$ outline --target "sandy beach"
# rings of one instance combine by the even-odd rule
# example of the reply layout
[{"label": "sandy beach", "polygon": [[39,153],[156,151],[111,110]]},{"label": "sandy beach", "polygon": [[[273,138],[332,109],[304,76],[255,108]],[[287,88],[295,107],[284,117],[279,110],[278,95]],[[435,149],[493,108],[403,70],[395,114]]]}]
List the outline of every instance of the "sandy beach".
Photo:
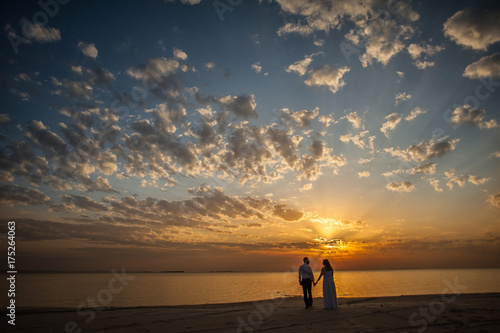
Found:
[{"label": "sandy beach", "polygon": [[81,309],[79,313],[74,309],[34,310],[19,310],[16,315],[16,325],[8,327],[7,332],[248,332],[349,332],[500,332],[500,294],[494,292],[488,294],[430,295],[370,298],[339,298],[339,309],[332,311],[322,310],[322,299],[314,299],[314,309],[305,309],[301,298],[297,297],[228,304],[127,308],[109,308],[98,311],[91,309]]}]

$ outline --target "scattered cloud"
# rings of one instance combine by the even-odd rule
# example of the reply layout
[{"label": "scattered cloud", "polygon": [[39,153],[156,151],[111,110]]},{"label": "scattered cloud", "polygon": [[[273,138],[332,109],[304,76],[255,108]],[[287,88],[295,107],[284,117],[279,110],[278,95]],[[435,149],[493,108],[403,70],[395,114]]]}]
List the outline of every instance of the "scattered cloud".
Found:
[{"label": "scattered cloud", "polygon": [[435,65],[435,63],[427,60],[430,57],[443,50],[445,50],[443,46],[436,45],[434,46],[426,43],[418,44],[413,43],[408,46],[408,52],[413,60],[415,66],[420,69],[424,69]]},{"label": "scattered cloud", "polygon": [[405,101],[411,99],[412,95],[405,92],[403,92],[398,94],[397,94],[395,98],[395,106],[396,106],[400,105],[402,101]]},{"label": "scattered cloud", "polygon": [[448,172],[444,172],[446,176],[449,180],[446,184],[451,191],[456,183],[458,185],[463,188],[467,181],[472,184],[477,185],[481,185],[490,180],[490,178],[481,177],[472,175],[458,176],[455,175],[456,171],[453,169]]},{"label": "scattered cloud", "polygon": [[386,188],[391,191],[400,192],[412,192],[415,188],[415,187],[412,183],[408,181],[403,181],[405,182],[392,182],[386,185]]},{"label": "scattered cloud", "polygon": [[205,66],[208,72],[213,72],[216,66],[217,65],[213,62],[209,62],[205,63]]},{"label": "scattered cloud", "polygon": [[185,52],[181,50],[174,47],[173,50],[174,59],[175,58],[181,60],[187,60],[188,56]]},{"label": "scattered cloud", "polygon": [[387,137],[389,137],[389,131],[393,131],[400,122],[402,118],[400,114],[396,113],[392,113],[384,118],[388,121],[382,124],[381,131]]},{"label": "scattered cloud", "polygon": [[81,75],[83,74],[83,71],[82,66],[71,66],[71,70],[75,73]]},{"label": "scattered cloud", "polygon": [[61,37],[60,30],[58,29],[46,26],[39,23],[35,23],[30,25],[26,27],[26,33],[29,38],[33,38],[36,42],[43,43],[53,42],[56,41],[60,41]]},{"label": "scattered cloud", "polygon": [[351,133],[349,133],[345,135],[340,136],[339,140],[345,143],[351,142],[357,146],[362,149],[369,149],[373,151],[374,149],[374,141],[376,137],[377,136],[369,136],[369,131],[367,130],[354,135]]},{"label": "scattered cloud", "polygon": [[473,127],[478,127],[482,129],[489,129],[494,128],[499,126],[497,121],[494,118],[489,121],[483,121],[486,111],[482,109],[476,109],[467,104],[462,106],[458,107],[452,112],[451,117],[451,122],[456,125],[466,124]]},{"label": "scattered cloud", "polygon": [[358,178],[366,178],[370,177],[370,172],[368,171],[361,171],[363,172],[358,172]]},{"label": "scattered cloud", "polygon": [[430,160],[436,157],[440,158],[445,155],[449,153],[455,149],[459,139],[443,139],[437,142],[432,139],[430,140],[425,140],[420,143],[416,145],[412,145],[405,150],[398,149],[392,148],[386,148],[383,150],[393,156],[401,158],[407,161],[413,160],[417,162],[422,162]]},{"label": "scattered cloud", "polygon": [[36,189],[29,188],[20,186],[16,184],[0,184],[0,205],[11,206],[15,204],[26,206],[29,205],[45,205],[51,202],[50,198],[40,191]]},{"label": "scattered cloud", "polygon": [[290,65],[286,68],[286,72],[296,72],[298,75],[303,76],[308,72],[308,68],[309,66],[312,62],[314,57],[322,53],[320,52],[316,53],[313,53],[309,55],[306,55],[304,59],[300,60],[297,61]]},{"label": "scattered cloud", "polygon": [[477,50],[486,50],[490,45],[500,41],[500,26],[498,23],[498,18],[500,15],[500,7],[497,3],[489,2],[487,6],[473,6],[457,12],[444,23],[444,34],[459,45],[471,48]]},{"label": "scattered cloud", "polygon": [[404,118],[407,121],[411,121],[415,119],[418,115],[427,113],[427,111],[420,109],[422,108],[416,107],[411,111],[409,115]]},{"label": "scattered cloud", "polygon": [[492,194],[488,196],[487,202],[492,206],[496,207],[500,207],[500,192],[494,194]]},{"label": "scattered cloud", "polygon": [[434,190],[437,192],[443,192],[443,190],[440,186],[439,180],[435,178],[429,178],[428,180],[430,185],[433,186]]},{"label": "scattered cloud", "polygon": [[308,184],[304,184],[299,190],[301,192],[307,191],[312,189],[313,188],[313,184],[311,183],[306,183]]},{"label": "scattered cloud", "polygon": [[309,72],[309,78],[303,82],[309,86],[327,86],[332,93],[336,93],[341,87],[345,86],[345,82],[343,79],[344,74],[350,71],[349,67],[344,67],[338,68],[332,65],[325,65],[314,69]]},{"label": "scattered cloud", "polygon": [[411,171],[411,174],[415,174],[422,173],[428,175],[432,175],[436,173],[436,166],[437,164],[430,162],[416,167]]},{"label": "scattered cloud", "polygon": [[98,54],[98,51],[94,44],[92,43],[89,44],[84,42],[79,42],[78,46],[84,55],[85,55],[91,58],[97,58]]},{"label": "scattered cloud", "polygon": [[256,73],[260,73],[262,70],[262,65],[261,67],[260,62],[257,62],[253,64],[252,63],[251,67]]},{"label": "scattered cloud", "polygon": [[342,119],[346,119],[351,123],[353,127],[357,129],[361,128],[362,124],[362,118],[358,116],[357,112],[355,111],[353,111],[342,117],[338,120]]},{"label": "scattered cloud", "polygon": [[488,56],[483,57],[479,60],[467,66],[464,71],[463,76],[471,79],[486,78],[490,77],[493,78],[500,78],[500,53],[495,53],[495,54]]}]

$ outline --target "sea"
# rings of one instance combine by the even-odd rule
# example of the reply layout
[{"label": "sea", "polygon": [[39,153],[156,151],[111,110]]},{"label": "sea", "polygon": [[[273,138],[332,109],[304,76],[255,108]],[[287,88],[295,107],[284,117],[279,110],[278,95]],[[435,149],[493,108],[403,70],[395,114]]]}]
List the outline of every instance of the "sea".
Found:
[{"label": "sea", "polygon": [[[15,299],[17,309],[55,308],[114,307],[169,306],[226,303],[262,300],[280,297],[302,296],[302,291],[296,272],[222,272],[200,273],[169,272],[163,273],[146,273],[128,272],[119,270],[114,272],[94,273],[21,273],[16,274]],[[334,277],[338,297],[369,297],[455,293],[489,293],[500,292],[500,269],[403,269],[399,270],[376,270],[336,271]],[[313,288],[313,297],[322,297],[322,282]],[[4,277],[2,284],[2,294],[9,287]],[[319,277],[319,272],[315,272],[315,277]]]}]

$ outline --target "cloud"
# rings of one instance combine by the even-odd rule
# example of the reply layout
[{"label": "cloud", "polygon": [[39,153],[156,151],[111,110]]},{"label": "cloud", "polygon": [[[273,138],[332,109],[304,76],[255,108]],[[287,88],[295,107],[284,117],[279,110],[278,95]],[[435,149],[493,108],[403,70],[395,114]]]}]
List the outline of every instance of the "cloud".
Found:
[{"label": "cloud", "polygon": [[416,12],[412,11],[409,2],[404,1],[398,2],[397,11],[393,12],[390,19],[381,16],[374,19],[374,13],[379,13],[387,9],[387,4],[383,2],[370,2],[366,1],[356,2],[339,1],[331,2],[326,2],[319,0],[306,1],[284,0],[275,0],[284,12],[297,17],[297,22],[288,22],[277,31],[279,36],[295,33],[306,36],[311,35],[316,31],[323,31],[327,33],[331,30],[338,29],[346,25],[355,24],[356,31],[352,30],[350,41],[358,45],[363,41],[366,46],[365,53],[359,58],[364,66],[368,66],[374,59],[386,65],[390,59],[404,48],[402,40],[412,34],[413,30],[405,23],[418,20],[419,16]]},{"label": "cloud", "polygon": [[342,119],[346,119],[351,123],[354,128],[358,129],[361,127],[362,123],[362,118],[359,117],[356,111],[354,111],[340,118],[339,120]]},{"label": "cloud", "polygon": [[388,121],[382,124],[381,131],[387,137],[389,137],[389,131],[393,131],[400,122],[402,118],[400,114],[396,113],[393,113],[389,115],[384,118]]},{"label": "cloud", "polygon": [[213,62],[209,62],[205,63],[205,66],[208,72],[213,72],[216,66],[217,65]]},{"label": "cloud", "polygon": [[411,172],[411,174],[416,174],[421,173],[429,175],[435,174],[436,172],[436,164],[431,162],[415,167]]},{"label": "cloud", "polygon": [[11,120],[11,119],[9,114],[0,114],[0,123],[1,125],[5,125],[9,123]]},{"label": "cloud", "polygon": [[313,53],[309,55],[306,55],[304,59],[303,60],[299,60],[288,66],[288,67],[285,72],[295,72],[301,76],[303,76],[308,72],[308,68],[312,61],[313,61],[313,57],[319,54],[321,54],[321,52],[317,53]]},{"label": "cloud", "polygon": [[411,192],[415,189],[414,185],[410,182],[408,181],[404,181],[406,182],[392,182],[386,185],[386,188],[389,190],[397,192]]},{"label": "cloud", "polygon": [[345,135],[340,136],[340,138],[339,138],[342,142],[347,143],[351,141],[353,143],[357,146],[362,149],[366,149],[368,148],[372,150],[374,149],[374,141],[376,137],[374,136],[368,136],[369,132],[370,131],[366,130],[356,135],[349,133]]},{"label": "cloud", "polygon": [[36,23],[36,24],[30,25],[26,28],[27,35],[32,37],[36,41],[40,43],[44,43],[57,41],[61,40],[60,30],[55,28],[49,27]]},{"label": "cloud", "polygon": [[494,55],[488,56],[483,57],[479,60],[467,66],[464,71],[463,76],[472,79],[493,77],[491,78],[500,78],[500,53],[495,53]]},{"label": "cloud", "polygon": [[178,69],[180,64],[177,60],[169,59],[163,57],[158,58],[154,58],[149,60],[147,65],[142,65],[132,68],[127,69],[127,74],[134,78],[138,80],[142,80],[154,77],[155,74],[162,76],[164,76],[175,73]]},{"label": "cloud", "polygon": [[10,172],[4,170],[0,170],[0,182],[13,182],[14,180],[14,178]]},{"label": "cloud", "polygon": [[55,205],[51,206],[51,210],[62,211],[75,211],[75,208],[79,208],[87,211],[94,212],[104,212],[108,211],[108,207],[105,205],[97,202],[91,198],[77,195],[63,195],[61,200],[63,204],[59,205]]},{"label": "cloud", "polygon": [[330,113],[329,115],[323,115],[319,116],[318,120],[322,125],[323,129],[325,129],[329,127],[334,121],[333,117]]},{"label": "cloud", "polygon": [[486,50],[490,45],[500,41],[500,26],[498,23],[498,18],[500,15],[500,6],[495,2],[489,2],[483,6],[469,7],[456,13],[444,23],[444,34],[459,45],[471,48],[477,50]]},{"label": "cloud", "polygon": [[314,45],[319,46],[317,47],[322,47],[324,45],[325,41],[326,40],[320,39],[314,41]]},{"label": "cloud", "polygon": [[77,74],[82,75],[83,73],[83,71],[82,66],[71,66],[72,73],[73,72]]},{"label": "cloud", "polygon": [[187,60],[188,56],[185,52],[181,50],[174,47],[173,50],[173,54],[175,58],[182,60]]},{"label": "cloud", "polygon": [[424,69],[428,67],[432,67],[435,66],[435,62],[426,61],[418,60],[414,62],[414,63],[416,67],[423,70]]},{"label": "cloud", "polygon": [[362,158],[360,158],[358,162],[358,164],[362,164],[360,165],[366,164],[372,162],[374,158],[373,157],[371,158],[366,158],[368,159]]},{"label": "cloud", "polygon": [[182,76],[176,75],[185,68],[176,59],[168,59],[164,57],[148,59],[147,64],[143,64],[126,69],[126,73],[130,76],[141,82],[143,86],[153,93],[157,98],[175,105],[184,102],[184,96],[181,92]]},{"label": "cloud", "polygon": [[67,146],[63,139],[55,133],[51,131],[40,121],[33,120],[28,123],[28,129],[25,134],[26,137],[34,147],[36,147],[42,150],[46,156],[51,157],[55,155],[63,154],[68,151]]},{"label": "cloud", "polygon": [[89,100],[92,98],[93,94],[92,95],[93,88],[86,82],[73,81],[65,79],[63,82],[63,85],[66,89],[70,95],[72,97],[85,99]]},{"label": "cloud", "polygon": [[91,86],[98,85],[104,85],[109,84],[116,79],[115,78],[115,77],[112,73],[105,69],[98,67],[93,70],[88,69],[87,68],[86,73],[88,77],[87,83]]},{"label": "cloud", "polygon": [[422,45],[414,44],[410,44],[408,47],[408,53],[410,54],[411,58],[415,60],[414,63],[415,66],[420,69],[424,69],[428,67],[434,66],[435,64],[434,62],[426,61],[429,57],[445,49],[443,46],[435,45],[435,46],[425,43],[420,44]]},{"label": "cloud", "polygon": [[492,206],[496,207],[500,207],[500,192],[494,194],[492,194],[488,196],[487,202]]},{"label": "cloud", "polygon": [[440,158],[445,155],[449,153],[455,149],[459,139],[443,139],[437,142],[432,139],[430,140],[425,140],[417,145],[412,145],[405,150],[389,148],[383,150],[393,156],[399,157],[405,160],[409,161],[413,160],[419,162],[427,161],[436,157]]},{"label": "cloud", "polygon": [[495,119],[488,121],[483,121],[486,111],[482,109],[475,109],[469,105],[465,105],[458,107],[452,112],[451,117],[451,122],[456,125],[466,124],[473,127],[478,127],[482,129],[489,129],[494,128],[499,126]]},{"label": "cloud", "polygon": [[262,70],[262,65],[261,67],[260,62],[257,62],[253,64],[252,63],[251,67],[256,73],[260,73]]},{"label": "cloud", "polygon": [[450,180],[446,184],[451,191],[454,187],[454,184],[456,184],[460,186],[460,187],[464,187],[467,181],[472,184],[476,185],[480,185],[492,179],[489,178],[481,177],[473,175],[457,176],[454,174],[456,173],[454,169],[453,168],[450,172],[445,172],[446,177]]},{"label": "cloud", "polygon": [[388,21],[381,27],[374,24],[376,26],[369,25],[365,28],[361,36],[368,41],[366,45],[365,53],[359,57],[364,68],[372,64],[375,59],[377,61],[386,66],[391,59],[400,52],[404,50],[405,46],[403,41],[413,34],[413,30],[409,25],[399,24],[395,21]]},{"label": "cloud", "polygon": [[434,178],[429,178],[428,180],[430,185],[433,186],[434,190],[437,192],[443,192],[443,190],[439,185],[439,180]]},{"label": "cloud", "polygon": [[313,184],[311,183],[306,183],[308,184],[304,184],[299,190],[301,192],[307,191],[312,189],[313,188]]},{"label": "cloud", "polygon": [[40,191],[35,189],[19,186],[16,184],[0,184],[0,205],[12,206],[15,204],[24,205],[22,206],[31,205],[46,205],[51,203],[50,198]]},{"label": "cloud", "polygon": [[[180,0],[181,3],[191,5],[196,5],[201,3],[201,0]],[[176,1],[177,0],[163,0],[167,3],[172,3]]]},{"label": "cloud", "polygon": [[91,58],[97,58],[98,54],[98,51],[94,44],[92,43],[89,44],[84,42],[79,42],[78,45],[83,54]]},{"label": "cloud", "polygon": [[368,171],[361,171],[363,172],[358,172],[358,178],[365,178],[370,177],[370,172]]},{"label": "cloud", "polygon": [[405,92],[404,92],[396,95],[395,100],[395,106],[396,106],[400,105],[402,101],[405,101],[411,99],[412,95]]},{"label": "cloud", "polygon": [[420,109],[422,108],[417,107],[411,111],[409,115],[404,118],[406,121],[410,121],[414,120],[417,116],[421,114],[425,114],[427,111]]},{"label": "cloud", "polygon": [[327,148],[325,142],[320,140],[314,140],[308,148],[312,154],[303,154],[299,169],[303,173],[299,174],[299,179],[305,178],[309,180],[316,180],[321,173],[322,175],[321,168],[322,165],[326,165],[333,168],[334,173],[336,173],[339,167],[344,166],[346,163],[344,158],[342,155],[336,156],[331,154],[334,149]]},{"label": "cloud", "polygon": [[311,121],[318,117],[319,113],[319,108],[316,108],[310,111],[304,110],[294,112],[286,108],[281,110],[282,113],[280,117],[288,123],[293,123],[294,126],[298,128],[303,129],[311,126]]},{"label": "cloud", "polygon": [[223,106],[229,111],[235,114],[235,115],[246,119],[251,118],[258,118],[258,115],[256,111],[256,107],[257,105],[255,101],[255,97],[252,93],[252,95],[228,96],[221,97],[218,102]]},{"label": "cloud", "polygon": [[86,192],[91,192],[98,191],[108,193],[119,193],[117,190],[113,189],[111,185],[109,183],[108,179],[99,176],[96,180],[92,180],[88,177],[82,177],[81,180],[83,185]]},{"label": "cloud", "polygon": [[322,67],[316,68],[309,72],[309,78],[303,82],[309,86],[327,86],[332,93],[336,93],[341,87],[345,86],[345,81],[344,83],[343,77],[345,73],[349,72],[350,68],[346,67],[337,68],[332,65],[323,65]]},{"label": "cloud", "polygon": [[412,58],[413,59],[417,59],[423,56],[423,57],[427,56],[431,56],[445,49],[444,48],[444,47],[436,45],[434,46],[429,44],[423,43],[421,45],[415,44],[410,44],[408,47],[408,52]]},{"label": "cloud", "polygon": [[286,221],[292,222],[301,220],[304,215],[302,212],[292,209],[285,209],[286,205],[284,204],[279,204],[274,206],[273,213],[276,217],[277,216]]}]

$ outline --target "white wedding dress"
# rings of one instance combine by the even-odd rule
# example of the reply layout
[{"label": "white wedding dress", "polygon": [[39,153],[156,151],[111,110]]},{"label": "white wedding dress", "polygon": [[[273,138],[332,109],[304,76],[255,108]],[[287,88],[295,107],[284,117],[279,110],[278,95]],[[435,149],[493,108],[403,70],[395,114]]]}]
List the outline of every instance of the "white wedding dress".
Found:
[{"label": "white wedding dress", "polygon": [[333,277],[333,271],[326,271],[324,267],[322,269],[322,274],[324,275],[323,284],[323,297],[324,309],[336,309],[338,306],[336,291],[336,289]]}]

